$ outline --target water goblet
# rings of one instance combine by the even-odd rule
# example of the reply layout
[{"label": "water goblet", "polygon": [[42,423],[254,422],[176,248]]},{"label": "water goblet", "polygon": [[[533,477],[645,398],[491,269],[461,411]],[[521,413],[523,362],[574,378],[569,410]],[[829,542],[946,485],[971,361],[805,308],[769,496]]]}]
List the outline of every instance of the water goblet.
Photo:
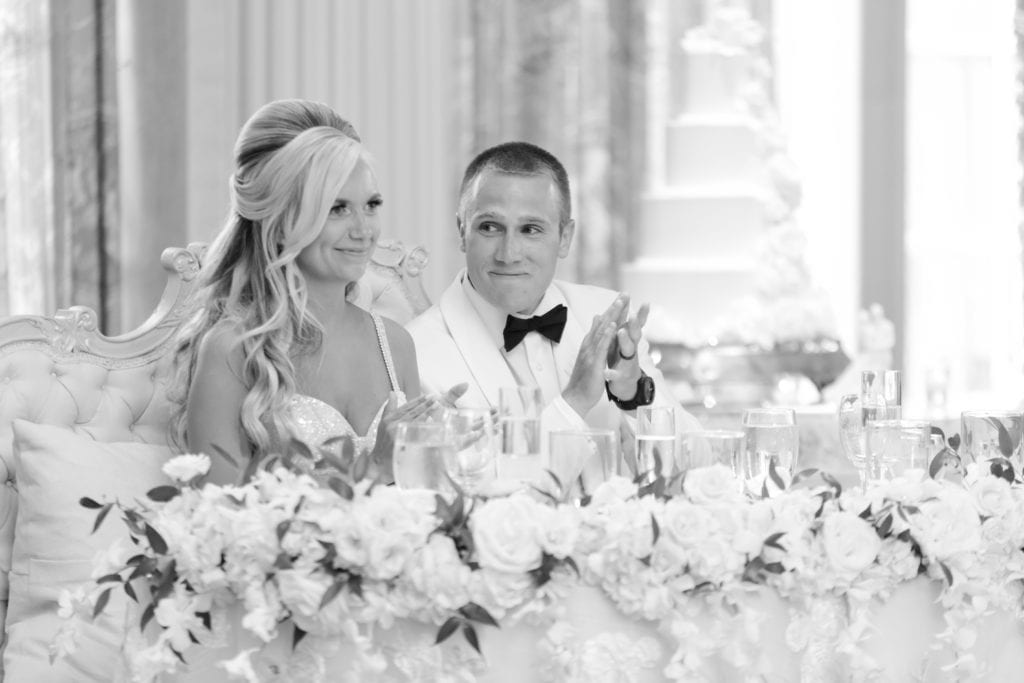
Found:
[{"label": "water goblet", "polygon": [[541,472],[541,414],[543,410],[543,400],[540,388],[529,386],[516,386],[499,388],[499,401],[500,451],[497,463],[498,478],[507,484],[522,486],[539,481]]},{"label": "water goblet", "polygon": [[745,433],[738,430],[710,429],[683,433],[681,437],[677,466],[682,471],[719,464],[729,467],[734,474],[738,474],[740,470],[740,462],[744,448]]},{"label": "water goblet", "polygon": [[637,412],[635,438],[636,444],[635,461],[635,472],[646,480],[651,481],[657,476],[670,477],[676,463],[676,432],[674,407],[649,405],[638,407]]},{"label": "water goblet", "polygon": [[471,495],[478,493],[494,478],[496,456],[498,449],[497,427],[494,415],[487,409],[454,408],[445,410],[444,419],[451,429],[455,447],[445,451],[445,464],[448,475],[461,489]]},{"label": "water goblet", "polygon": [[923,421],[899,419],[872,420],[865,428],[866,474],[868,481],[884,481],[906,474],[912,470],[927,471],[930,463],[933,446],[930,423]]},{"label": "water goblet", "polygon": [[619,472],[618,435],[612,430],[586,429],[582,430],[555,430],[549,434],[548,469],[557,479],[557,495],[561,501],[578,501],[585,495],[589,495],[602,483]]},{"label": "water goblet", "polygon": [[427,489],[447,493],[451,493],[451,487],[446,474],[445,463],[454,447],[451,428],[443,422],[410,421],[395,424],[393,459],[395,482],[402,489]]},{"label": "water goblet", "polygon": [[982,463],[991,459],[1005,458],[1011,462],[1017,475],[1021,472],[1022,456],[1021,452],[1022,434],[1024,427],[1024,413],[1017,411],[969,410],[961,413],[961,433],[962,445],[959,452],[970,462]]},{"label": "water goblet", "polygon": [[798,456],[799,434],[794,410],[789,408],[770,407],[747,409],[743,414],[742,423],[746,444],[745,452],[739,468],[741,479],[761,478],[768,473],[770,464],[774,463],[775,469],[781,474],[788,476],[794,471]]}]

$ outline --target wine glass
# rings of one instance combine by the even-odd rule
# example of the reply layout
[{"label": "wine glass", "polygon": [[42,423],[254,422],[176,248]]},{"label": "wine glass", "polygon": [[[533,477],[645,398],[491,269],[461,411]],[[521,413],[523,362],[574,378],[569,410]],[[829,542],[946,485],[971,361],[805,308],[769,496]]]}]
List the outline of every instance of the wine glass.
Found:
[{"label": "wine glass", "polygon": [[495,464],[498,447],[498,432],[494,414],[488,409],[453,408],[445,411],[444,418],[451,431],[454,447],[444,451],[447,474],[462,490],[471,495],[479,493],[495,477]]}]

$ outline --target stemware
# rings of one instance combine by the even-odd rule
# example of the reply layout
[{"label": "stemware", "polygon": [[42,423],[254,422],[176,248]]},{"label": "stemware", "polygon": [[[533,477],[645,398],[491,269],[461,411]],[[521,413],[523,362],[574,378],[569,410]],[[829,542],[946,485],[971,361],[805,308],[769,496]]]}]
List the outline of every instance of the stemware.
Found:
[{"label": "stemware", "polygon": [[500,452],[497,463],[498,478],[507,483],[524,484],[537,481],[541,472],[541,415],[543,408],[543,401],[541,391],[538,387],[528,386],[512,386],[499,388],[499,398]]},{"label": "stemware", "polygon": [[965,456],[968,462],[982,462],[1001,457],[1007,458],[1013,464],[1016,471],[1020,474],[1022,461],[1022,429],[1024,429],[1024,412],[1013,411],[969,410],[961,413],[961,455]]},{"label": "stemware", "polygon": [[472,495],[480,492],[483,487],[494,478],[496,457],[498,446],[497,426],[495,422],[495,417],[488,409],[454,408],[445,411],[444,419],[450,427],[455,447],[444,451],[446,472],[451,479],[463,490]]},{"label": "stemware", "polygon": [[777,471],[788,475],[794,471],[798,456],[799,435],[794,409],[773,407],[748,409],[743,414],[742,422],[746,444],[745,451],[740,463],[739,472],[741,477],[747,479],[765,476],[768,471],[770,462],[774,462]]},{"label": "stemware", "polygon": [[592,493],[600,484],[619,472],[618,436],[613,430],[587,429],[583,430],[555,430],[549,434],[548,468],[557,479],[559,489],[557,493],[560,499],[578,501],[583,495]]},{"label": "stemware", "polygon": [[400,487],[406,489],[429,489],[441,492],[450,492],[451,488],[448,482],[445,464],[454,448],[454,443],[450,426],[444,422],[411,421],[397,423],[395,427],[394,444],[394,469],[395,483]]},{"label": "stemware", "polygon": [[683,433],[678,454],[678,468],[682,471],[718,464],[726,465],[738,476],[741,470],[740,464],[743,453],[745,436],[744,432],[737,430],[711,429]]},{"label": "stemware", "polygon": [[866,370],[861,372],[861,389],[859,394],[849,394],[841,397],[837,411],[840,445],[844,453],[857,470],[863,484],[868,480],[868,458],[865,441],[865,429],[868,424],[877,420],[899,419],[901,415],[901,376],[899,371],[889,370],[879,373],[873,370]]},{"label": "stemware", "polygon": [[671,475],[676,463],[676,437],[675,412],[673,407],[649,405],[637,408],[635,468],[637,475],[652,480],[658,475],[657,469],[660,464],[660,475],[667,477]]},{"label": "stemware", "polygon": [[864,440],[866,457],[865,476],[868,481],[888,480],[905,474],[912,470],[928,470],[933,448],[930,423],[924,421],[900,419],[885,419],[870,421],[865,428]]}]

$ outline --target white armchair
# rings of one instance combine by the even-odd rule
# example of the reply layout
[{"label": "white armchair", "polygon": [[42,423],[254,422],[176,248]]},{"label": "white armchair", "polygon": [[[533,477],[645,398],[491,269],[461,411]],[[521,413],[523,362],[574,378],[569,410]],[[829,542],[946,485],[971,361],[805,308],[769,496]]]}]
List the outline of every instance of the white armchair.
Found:
[{"label": "white armchair", "polygon": [[[95,312],[75,305],[52,316],[25,315],[0,319],[0,484],[0,619],[6,624],[3,663],[7,681],[57,681],[104,680],[120,646],[124,612],[116,606],[80,647],[81,655],[49,665],[47,647],[59,624],[56,599],[61,589],[89,579],[95,553],[105,549],[117,535],[116,523],[106,522],[109,533],[91,534],[94,515],[77,504],[80,497],[106,498],[140,496],[160,479],[160,465],[171,454],[168,438],[169,402],[166,396],[170,351],[196,281],[205,246],[195,243],[185,248],[168,248],[160,258],[169,280],[156,310],[138,329],[112,338],[99,332]],[[430,305],[419,279],[428,258],[423,248],[406,249],[400,242],[382,241],[360,286],[357,303],[404,323]]]}]

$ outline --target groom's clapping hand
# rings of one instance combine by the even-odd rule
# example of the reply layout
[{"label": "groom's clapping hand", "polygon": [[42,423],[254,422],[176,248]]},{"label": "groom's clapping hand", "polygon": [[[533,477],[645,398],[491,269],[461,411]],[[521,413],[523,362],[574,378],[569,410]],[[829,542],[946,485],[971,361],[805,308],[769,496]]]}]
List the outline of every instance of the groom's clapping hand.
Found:
[{"label": "groom's clapping hand", "polygon": [[630,400],[635,396],[637,382],[641,376],[642,370],[639,363],[638,350],[649,312],[649,305],[645,303],[639,309],[635,316],[629,317],[627,307],[616,332],[616,337],[609,350],[607,362],[608,368],[605,372],[605,378],[613,395],[622,400]]}]

